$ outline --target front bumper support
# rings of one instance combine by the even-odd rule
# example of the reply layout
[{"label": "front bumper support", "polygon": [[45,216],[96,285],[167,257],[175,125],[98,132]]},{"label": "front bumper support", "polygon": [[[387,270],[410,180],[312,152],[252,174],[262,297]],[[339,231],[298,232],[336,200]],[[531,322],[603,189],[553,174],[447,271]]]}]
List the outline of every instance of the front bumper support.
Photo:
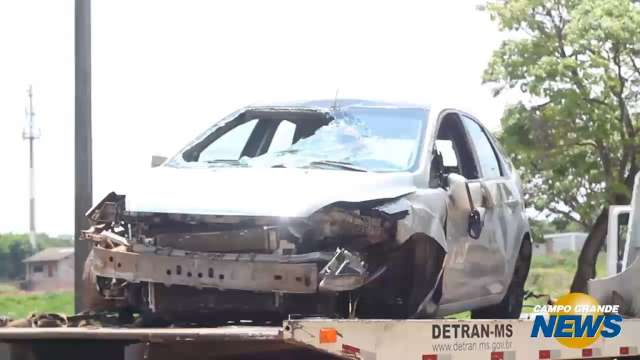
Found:
[{"label": "front bumper support", "polygon": [[144,251],[132,252],[101,248],[95,246],[89,260],[93,273],[98,276],[121,279],[132,282],[142,282],[161,283],[167,285],[183,285],[201,288],[211,288],[255,291],[259,292],[314,293],[318,291],[318,265],[314,263],[295,263],[287,262],[287,256],[275,257],[271,255],[264,256],[253,254],[213,254],[178,251],[164,251],[146,246]]}]

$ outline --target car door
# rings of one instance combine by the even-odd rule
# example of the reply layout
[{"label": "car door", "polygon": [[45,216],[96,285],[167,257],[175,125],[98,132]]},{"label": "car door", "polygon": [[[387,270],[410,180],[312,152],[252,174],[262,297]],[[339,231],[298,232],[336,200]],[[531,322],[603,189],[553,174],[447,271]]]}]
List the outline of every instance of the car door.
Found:
[{"label": "car door", "polygon": [[[449,177],[449,183],[445,187],[449,194],[447,206],[446,234],[447,252],[443,269],[441,308],[446,312],[453,312],[464,310],[468,302],[489,294],[487,290],[488,285],[493,279],[495,262],[491,253],[491,246],[494,242],[494,234],[485,226],[477,238],[470,236],[468,231],[469,217],[471,211],[465,188],[465,182],[468,183],[474,208],[478,210],[483,220],[493,216],[491,210],[485,208],[482,197],[482,188],[481,172],[473,142],[468,135],[460,115],[456,113],[449,113],[442,118],[437,134],[434,146],[442,158],[445,175],[456,174]],[[456,188],[463,191],[462,201],[456,201]],[[462,180],[455,184],[450,181],[456,178]]]},{"label": "car door", "polygon": [[515,196],[510,179],[506,175],[503,162],[498,153],[487,130],[469,115],[461,114],[462,121],[473,148],[480,173],[478,181],[482,189],[482,206],[484,210],[484,225],[482,231],[485,236],[481,236],[480,241],[481,246],[476,254],[472,254],[471,263],[477,257],[478,263],[476,277],[483,288],[479,292],[488,295],[497,295],[505,292],[508,285],[508,275],[516,236],[515,231],[520,221],[516,213],[521,207],[518,196]]}]

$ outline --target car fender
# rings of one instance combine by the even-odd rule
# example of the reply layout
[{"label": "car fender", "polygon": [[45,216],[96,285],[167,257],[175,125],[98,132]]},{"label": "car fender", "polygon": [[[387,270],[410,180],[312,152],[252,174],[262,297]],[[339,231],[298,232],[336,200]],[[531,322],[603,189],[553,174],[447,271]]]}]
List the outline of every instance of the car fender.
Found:
[{"label": "car fender", "polygon": [[381,211],[392,214],[401,211],[407,211],[407,215],[398,221],[397,225],[396,240],[400,245],[416,234],[424,234],[435,240],[446,252],[447,248],[445,232],[445,228],[447,208],[447,193],[442,189],[421,189],[376,208]]}]

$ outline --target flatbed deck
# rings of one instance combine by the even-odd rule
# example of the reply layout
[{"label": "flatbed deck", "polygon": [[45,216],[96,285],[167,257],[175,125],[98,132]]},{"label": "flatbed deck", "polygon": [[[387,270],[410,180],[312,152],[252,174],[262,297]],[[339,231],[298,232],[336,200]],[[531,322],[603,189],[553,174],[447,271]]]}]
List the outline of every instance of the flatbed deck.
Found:
[{"label": "flatbed deck", "polygon": [[128,360],[149,359],[157,360],[220,359],[350,359],[377,360],[384,359],[449,360],[514,360],[535,360],[640,357],[640,319],[624,319],[619,336],[607,339],[601,337],[587,348],[568,348],[560,344],[555,338],[531,337],[532,320],[361,320],[301,319],[287,321],[281,326],[228,326],[209,328],[0,328],[0,341],[10,344],[10,360],[70,359],[111,360],[124,359]]},{"label": "flatbed deck", "polygon": [[336,357],[316,352],[303,344],[285,341],[282,326],[224,326],[213,328],[107,328],[93,327],[71,328],[0,328],[0,360],[81,359],[98,360],[181,359],[271,359],[331,359]]},{"label": "flatbed deck", "polygon": [[0,342],[27,340],[95,340],[99,339],[106,340],[144,342],[194,341],[279,341],[283,340],[281,327],[271,326],[226,326],[214,328],[103,328],[99,327],[57,328],[0,328]]}]

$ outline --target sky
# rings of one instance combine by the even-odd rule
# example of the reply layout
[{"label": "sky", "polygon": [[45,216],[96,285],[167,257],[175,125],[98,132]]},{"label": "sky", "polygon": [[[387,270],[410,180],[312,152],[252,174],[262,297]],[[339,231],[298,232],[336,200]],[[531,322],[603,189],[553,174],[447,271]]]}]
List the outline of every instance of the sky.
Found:
[{"label": "sky", "polygon": [[[92,6],[92,87],[94,201],[132,180],[137,172],[149,167],[151,155],[172,155],[203,130],[237,108],[256,102],[332,98],[339,89],[339,96],[429,104],[432,100],[450,102],[473,114],[492,130],[499,130],[499,119],[509,99],[492,97],[490,85],[482,85],[481,77],[492,53],[504,38],[487,14],[477,10],[478,0],[436,1],[280,1],[136,0],[94,0]],[[36,125],[42,135],[36,142],[36,230],[54,235],[73,233],[74,186],[73,141],[74,103],[74,2],[70,0],[0,0],[0,159],[4,168],[0,173],[0,232],[28,232],[28,146],[21,136],[25,123],[26,88],[33,85]]]}]

